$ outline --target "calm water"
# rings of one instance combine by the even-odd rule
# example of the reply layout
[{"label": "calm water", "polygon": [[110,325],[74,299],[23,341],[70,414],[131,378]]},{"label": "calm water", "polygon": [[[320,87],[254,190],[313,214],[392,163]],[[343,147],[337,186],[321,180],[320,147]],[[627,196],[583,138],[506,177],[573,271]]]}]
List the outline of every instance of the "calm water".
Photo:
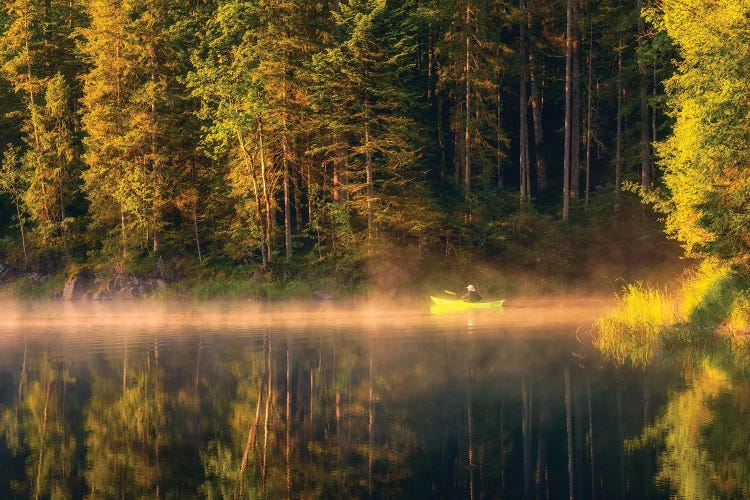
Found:
[{"label": "calm water", "polygon": [[510,302],[505,310],[431,316],[425,308],[377,310],[368,308],[252,308],[246,305],[204,306],[58,304],[10,306],[0,311],[0,497],[180,498],[365,498],[567,498],[637,498],[670,496],[741,497],[750,493],[750,381],[747,358],[721,350],[678,357],[647,368],[618,368],[602,360],[591,345],[588,330],[605,301]]}]

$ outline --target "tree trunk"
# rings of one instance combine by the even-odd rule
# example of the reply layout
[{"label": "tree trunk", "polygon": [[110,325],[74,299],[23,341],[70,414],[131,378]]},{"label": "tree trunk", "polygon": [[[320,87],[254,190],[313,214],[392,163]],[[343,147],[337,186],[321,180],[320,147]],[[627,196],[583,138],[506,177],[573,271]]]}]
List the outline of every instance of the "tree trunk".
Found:
[{"label": "tree trunk", "polygon": [[288,153],[286,131],[282,132],[282,155],[283,177],[284,209],[285,243],[285,256],[288,261],[292,256],[292,246],[291,207],[290,182],[290,176],[288,160]]},{"label": "tree trunk", "polygon": [[580,163],[581,125],[581,108],[580,69],[581,64],[580,49],[580,36],[578,28],[579,0],[574,0],[573,13],[573,26],[574,32],[572,37],[573,65],[571,119],[571,146],[570,195],[571,199],[580,199]]},{"label": "tree trunk", "polygon": [[593,26],[591,26],[590,31],[588,57],[587,80],[587,105],[586,128],[586,153],[585,176],[585,205],[588,209],[590,186],[590,171],[591,149],[592,125],[592,98],[591,94],[592,90],[592,71],[593,61],[592,54]]},{"label": "tree trunk", "polygon": [[529,55],[529,71],[531,87],[531,99],[533,123],[536,159],[537,189],[544,190],[547,186],[547,171],[544,148],[542,105],[540,86],[537,77],[537,62],[532,48]]},{"label": "tree trunk", "polygon": [[[642,187],[647,188],[651,185],[650,147],[648,93],[648,83],[645,63],[638,61],[639,79],[641,129],[640,140],[641,166],[641,179]],[[638,19],[637,25],[638,37],[639,54],[643,48],[644,28],[644,22],[641,14],[642,0],[636,0],[636,4]]]},{"label": "tree trunk", "polygon": [[[527,114],[528,98],[527,93],[526,42],[526,20],[522,20],[520,24],[519,33],[519,55],[520,61],[519,70],[520,74],[519,83],[519,178],[521,203],[524,204],[530,199],[529,187],[527,180],[529,176],[527,171],[529,166],[528,157],[528,129]],[[526,16],[526,9],[525,0],[519,0],[519,8],[523,16]]]},{"label": "tree trunk", "polygon": [[264,197],[266,222],[265,227],[266,232],[265,237],[267,248],[267,259],[269,263],[272,259],[271,234],[271,205],[266,178],[267,176],[267,171],[265,159],[262,123],[259,121],[258,127],[260,154],[262,188]]},{"label": "tree trunk", "polygon": [[24,259],[24,264],[28,263],[27,249],[26,242],[24,224],[21,214],[20,205],[17,198],[14,203],[17,211],[17,216],[19,223],[20,231],[22,242],[22,248]]},{"label": "tree trunk", "polygon": [[198,206],[197,208],[198,203],[196,198],[195,206],[193,208],[193,220],[194,236],[200,265],[202,262],[202,256],[200,243],[198,230],[197,217],[197,212]]},{"label": "tree trunk", "polygon": [[[237,127],[236,133],[245,166],[251,178],[253,187],[257,217],[260,230],[261,242],[260,241],[263,270],[267,267],[267,260],[266,237],[267,231],[261,206],[260,194],[258,188],[255,167],[253,163],[252,158],[247,150],[242,135]],[[199,248],[199,257],[200,255],[200,246]]]},{"label": "tree trunk", "polygon": [[502,75],[498,73],[498,78],[496,98],[496,158],[497,180],[497,185],[498,191],[502,190],[504,184],[502,160],[502,151],[501,147],[502,139],[502,102],[501,97],[502,79]]},{"label": "tree trunk", "polygon": [[571,166],[571,116],[572,70],[572,0],[567,0],[566,44],[566,74],[565,107],[564,159],[563,174],[563,208],[562,215],[563,221],[567,221],[569,217]]},{"label": "tree trunk", "polygon": [[615,165],[615,186],[616,208],[619,206],[619,200],[621,187],[622,165],[622,96],[623,92],[622,77],[622,69],[623,65],[622,54],[622,39],[620,36],[618,43],[618,60],[617,83],[617,106],[616,129],[616,142]]},{"label": "tree trunk", "polygon": [[465,143],[465,158],[464,173],[465,177],[464,181],[467,199],[470,195],[471,189],[471,151],[470,128],[470,93],[471,89],[470,82],[470,10],[471,2],[467,1],[465,12],[465,46],[466,50],[465,55],[465,110],[466,114],[465,121],[464,139]]},{"label": "tree trunk", "polygon": [[[159,188],[156,181],[157,177],[156,166],[157,140],[156,135],[156,100],[152,90],[150,105],[150,124],[152,128],[150,136],[151,162],[151,171],[154,190],[157,195],[152,203],[153,217],[153,252],[156,253],[160,250],[161,237],[159,225],[158,202]],[[155,47],[150,43],[148,47],[151,68],[150,73],[150,80],[151,84],[155,89],[156,76]]]},{"label": "tree trunk", "polygon": [[368,223],[367,228],[368,239],[369,241],[368,245],[371,244],[373,225],[373,210],[372,206],[373,198],[373,185],[372,162],[372,156],[370,146],[369,124],[365,124],[365,145],[366,167],[366,174],[367,218]]}]

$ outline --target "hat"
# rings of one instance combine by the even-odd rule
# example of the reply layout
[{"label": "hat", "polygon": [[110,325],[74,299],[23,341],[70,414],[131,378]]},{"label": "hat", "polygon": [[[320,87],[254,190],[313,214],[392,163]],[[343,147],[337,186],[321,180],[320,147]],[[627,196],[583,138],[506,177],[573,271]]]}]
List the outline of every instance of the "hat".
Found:
[{"label": "hat", "polygon": [[473,291],[471,292],[476,291],[473,285],[469,285],[465,288],[467,288],[467,290],[471,291]]}]

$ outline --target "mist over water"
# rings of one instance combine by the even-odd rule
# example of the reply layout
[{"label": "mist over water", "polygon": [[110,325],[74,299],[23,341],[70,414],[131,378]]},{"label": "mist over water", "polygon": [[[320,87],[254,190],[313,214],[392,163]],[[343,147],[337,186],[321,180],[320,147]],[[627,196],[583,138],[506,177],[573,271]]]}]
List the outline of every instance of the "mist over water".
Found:
[{"label": "mist over water", "polygon": [[593,321],[612,301],[599,297],[580,299],[518,299],[501,310],[481,310],[432,315],[427,304],[380,307],[368,304],[144,303],[28,303],[3,305],[0,316],[0,489],[21,496],[50,496],[54,490],[75,497],[306,497],[488,498],[509,497],[568,497],[571,485],[577,498],[666,497],[673,485],[659,470],[658,444],[626,447],[626,440],[637,440],[671,402],[669,392],[685,385],[680,366],[667,364],[641,369],[616,368],[599,357],[588,335]]}]

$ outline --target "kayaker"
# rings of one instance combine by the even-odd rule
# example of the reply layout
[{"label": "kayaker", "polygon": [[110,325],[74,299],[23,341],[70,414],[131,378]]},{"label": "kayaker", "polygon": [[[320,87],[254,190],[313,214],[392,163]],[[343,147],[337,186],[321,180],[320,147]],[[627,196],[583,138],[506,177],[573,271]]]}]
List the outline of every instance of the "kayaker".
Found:
[{"label": "kayaker", "polygon": [[473,285],[469,285],[466,287],[467,291],[462,297],[462,299],[467,302],[479,302],[482,300],[481,297],[476,290]]}]

